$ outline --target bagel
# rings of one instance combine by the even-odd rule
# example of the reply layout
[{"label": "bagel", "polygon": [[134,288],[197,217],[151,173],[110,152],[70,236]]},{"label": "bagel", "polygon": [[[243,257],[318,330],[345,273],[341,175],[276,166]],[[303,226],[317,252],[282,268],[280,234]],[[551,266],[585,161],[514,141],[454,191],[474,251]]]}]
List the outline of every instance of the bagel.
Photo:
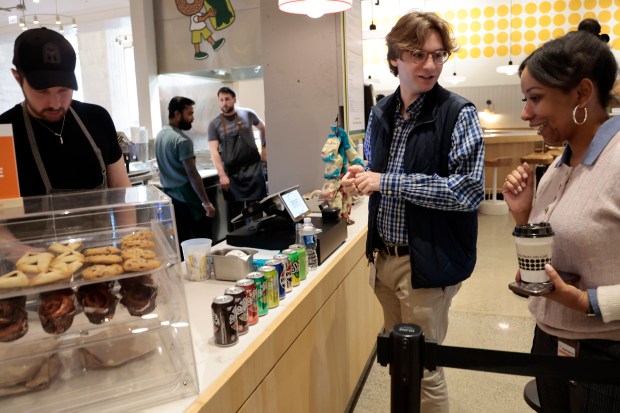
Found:
[{"label": "bagel", "polygon": [[0,276],[0,288],[13,288],[27,286],[29,283],[28,277],[23,272],[18,270],[15,270]]}]

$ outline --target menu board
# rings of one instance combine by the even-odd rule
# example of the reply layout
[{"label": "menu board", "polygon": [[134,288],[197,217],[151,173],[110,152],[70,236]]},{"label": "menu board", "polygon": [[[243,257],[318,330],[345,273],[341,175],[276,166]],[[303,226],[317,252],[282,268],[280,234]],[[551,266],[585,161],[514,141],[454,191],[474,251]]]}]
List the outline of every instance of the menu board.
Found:
[{"label": "menu board", "polygon": [[348,133],[353,139],[358,138],[354,135],[363,135],[365,131],[364,106],[363,52],[361,22],[361,1],[353,1],[352,7],[344,13],[344,36],[345,70],[347,125]]}]

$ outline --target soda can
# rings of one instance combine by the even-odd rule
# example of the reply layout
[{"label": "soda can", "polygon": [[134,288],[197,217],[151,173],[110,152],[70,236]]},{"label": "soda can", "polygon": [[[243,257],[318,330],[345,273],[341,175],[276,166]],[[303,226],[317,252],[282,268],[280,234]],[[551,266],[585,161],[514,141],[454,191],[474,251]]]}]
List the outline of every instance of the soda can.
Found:
[{"label": "soda can", "polygon": [[227,288],[224,292],[225,295],[229,295],[233,297],[233,302],[235,306],[234,310],[236,314],[237,318],[237,331],[239,335],[245,334],[249,331],[248,316],[248,310],[246,294],[244,289],[240,287],[235,286],[233,287]]},{"label": "soda can", "polygon": [[285,276],[286,280],[286,288],[285,286],[286,293],[291,293],[293,288],[292,281],[292,267],[290,258],[287,254],[278,253],[272,258],[279,260],[283,263]]},{"label": "soda can", "polygon": [[281,253],[288,255],[291,261],[292,273],[292,283],[293,287],[300,286],[300,272],[299,255],[297,251],[293,249],[285,249]]},{"label": "soda can", "polygon": [[286,297],[286,275],[284,269],[284,265],[282,261],[277,259],[270,259],[265,262],[265,265],[272,266],[276,269],[278,275],[279,299],[282,300]]},{"label": "soda can", "polygon": [[308,274],[308,259],[306,250],[304,244],[293,244],[289,246],[289,249],[293,249],[297,251],[299,255],[300,277],[300,281],[305,281]]},{"label": "soda can", "polygon": [[254,282],[256,287],[257,304],[258,314],[259,316],[263,316],[268,313],[267,288],[264,275],[261,272],[258,271],[249,273],[246,277]]},{"label": "soda can", "polygon": [[234,310],[235,306],[233,297],[229,295],[222,295],[214,298],[211,306],[212,310],[213,325],[214,343],[219,346],[230,346],[235,344],[238,342],[237,323],[237,318]]},{"label": "soda can", "polygon": [[272,266],[265,265],[259,268],[259,272],[260,272],[264,275],[266,287],[268,307],[273,309],[279,305],[279,282],[277,270]]},{"label": "soda can", "polygon": [[245,279],[238,280],[235,285],[244,289],[246,296],[248,315],[248,325],[255,325],[258,321],[258,308],[256,288],[254,281],[250,279],[244,278]]}]

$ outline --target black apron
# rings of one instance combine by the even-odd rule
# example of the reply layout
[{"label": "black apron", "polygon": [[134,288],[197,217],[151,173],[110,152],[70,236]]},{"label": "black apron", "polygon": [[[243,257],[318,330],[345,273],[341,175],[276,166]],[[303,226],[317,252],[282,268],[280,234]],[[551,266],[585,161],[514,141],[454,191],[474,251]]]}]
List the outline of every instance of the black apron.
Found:
[{"label": "black apron", "polygon": [[[263,199],[267,194],[266,181],[264,175],[261,159],[258,149],[254,141],[246,137],[241,132],[243,125],[237,114],[236,116],[237,127],[237,133],[228,134],[226,125],[227,121],[221,113],[221,121],[224,132],[223,138],[220,144],[220,155],[226,172],[230,181],[229,191],[225,191],[224,194],[228,194],[234,201],[253,201]],[[251,137],[251,133],[247,134]]]}]

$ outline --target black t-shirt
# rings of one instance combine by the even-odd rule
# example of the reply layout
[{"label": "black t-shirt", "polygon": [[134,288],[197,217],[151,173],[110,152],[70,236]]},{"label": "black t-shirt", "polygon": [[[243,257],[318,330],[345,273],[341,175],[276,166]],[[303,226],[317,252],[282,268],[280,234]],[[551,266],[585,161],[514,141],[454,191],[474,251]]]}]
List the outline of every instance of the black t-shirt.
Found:
[{"label": "black t-shirt", "polygon": [[[41,124],[41,122],[55,132],[60,132],[63,121],[51,123],[36,119],[30,116],[36,142],[53,189],[75,190],[80,189],[94,189],[102,183],[102,172],[95,153],[72,113],[68,110],[62,134],[63,142]],[[12,124],[15,146],[21,196],[45,195],[45,187],[36,165],[26,132],[21,103],[0,115],[0,124]],[[113,164],[123,155],[117,140],[116,128],[108,112],[102,107],[73,100],[71,105],[82,121],[102,153],[105,165]]]}]

